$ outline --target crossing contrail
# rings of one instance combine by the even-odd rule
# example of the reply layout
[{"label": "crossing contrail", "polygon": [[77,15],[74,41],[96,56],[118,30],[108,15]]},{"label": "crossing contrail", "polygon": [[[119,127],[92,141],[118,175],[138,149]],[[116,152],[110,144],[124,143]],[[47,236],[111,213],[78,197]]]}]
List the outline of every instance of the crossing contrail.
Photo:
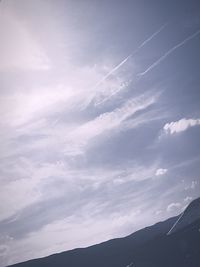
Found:
[{"label": "crossing contrail", "polygon": [[151,65],[143,72],[138,74],[138,75],[142,76],[146,74],[158,65],[164,60],[171,54],[176,50],[185,44],[189,41],[196,37],[196,36],[200,34],[200,29],[194,33],[178,44],[176,45],[168,51],[156,61]]},{"label": "crossing contrail", "polygon": [[144,41],[140,44],[138,48],[136,49],[129,55],[117,65],[110,71],[95,85],[93,89],[97,88],[102,82],[103,82],[111,75],[115,72],[121,67],[134,55],[143,47],[149,42],[156,36],[166,27],[168,23],[166,23],[163,25],[154,33]]}]

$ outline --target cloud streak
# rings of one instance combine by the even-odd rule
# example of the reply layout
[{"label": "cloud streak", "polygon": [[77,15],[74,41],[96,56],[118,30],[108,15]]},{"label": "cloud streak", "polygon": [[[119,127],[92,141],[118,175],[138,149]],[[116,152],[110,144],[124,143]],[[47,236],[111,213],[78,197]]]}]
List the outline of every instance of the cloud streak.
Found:
[{"label": "cloud streak", "polygon": [[78,153],[82,154],[82,149],[86,146],[89,140],[91,144],[92,139],[101,135],[108,131],[112,130],[119,127],[124,121],[137,112],[145,109],[157,101],[158,95],[152,96],[147,95],[149,94],[145,94],[127,101],[124,105],[119,108],[117,108],[113,111],[104,113],[92,120],[87,122],[74,130],[70,133],[66,139],[66,153],[74,154]]},{"label": "cloud streak", "polygon": [[153,69],[157,66],[171,54],[176,50],[181,47],[194,38],[200,34],[200,30],[197,31],[193,34],[188,37],[184,40],[178,44],[176,45],[168,51],[156,61],[145,70],[145,71],[138,74],[139,76],[143,76]]}]

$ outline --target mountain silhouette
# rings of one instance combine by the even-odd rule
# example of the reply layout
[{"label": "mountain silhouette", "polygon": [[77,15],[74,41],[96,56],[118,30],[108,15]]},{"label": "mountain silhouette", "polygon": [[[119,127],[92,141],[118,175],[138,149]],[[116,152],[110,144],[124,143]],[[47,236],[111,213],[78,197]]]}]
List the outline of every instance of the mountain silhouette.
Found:
[{"label": "mountain silhouette", "polygon": [[81,266],[88,267],[200,267],[200,197],[189,204],[189,205],[181,215],[156,224],[138,231],[126,237],[111,240],[86,248],[80,248],[56,254],[46,257],[12,265],[14,267],[77,267]]}]

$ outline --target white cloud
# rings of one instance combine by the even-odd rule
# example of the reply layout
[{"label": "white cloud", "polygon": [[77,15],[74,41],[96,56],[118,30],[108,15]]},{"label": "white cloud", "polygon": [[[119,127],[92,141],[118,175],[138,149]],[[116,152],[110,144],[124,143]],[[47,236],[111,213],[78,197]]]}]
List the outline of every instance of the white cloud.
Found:
[{"label": "white cloud", "polygon": [[158,176],[165,175],[163,174],[167,173],[168,170],[163,168],[159,168],[158,170],[157,168],[155,175]]},{"label": "white cloud", "polygon": [[198,125],[200,125],[200,119],[187,119],[183,118],[178,121],[173,121],[169,123],[166,123],[163,128],[166,133],[169,134],[173,135],[173,134],[181,132],[186,130],[191,127]]},{"label": "white cloud", "polygon": [[184,202],[190,202],[193,198],[194,197],[188,196],[184,198]]},{"label": "white cloud", "polygon": [[155,213],[155,215],[159,215],[164,211],[161,210],[157,210]]},{"label": "white cloud", "polygon": [[198,185],[198,181],[196,180],[192,180],[194,181],[191,181],[189,185],[185,186],[185,190],[187,191],[188,190],[195,190]]},{"label": "white cloud", "polygon": [[167,206],[167,211],[169,212],[173,212],[179,210],[181,208],[181,204],[178,202],[174,203],[172,203]]},{"label": "white cloud", "polygon": [[190,188],[194,190],[197,186],[198,184],[198,182],[196,181],[192,181],[191,186]]}]

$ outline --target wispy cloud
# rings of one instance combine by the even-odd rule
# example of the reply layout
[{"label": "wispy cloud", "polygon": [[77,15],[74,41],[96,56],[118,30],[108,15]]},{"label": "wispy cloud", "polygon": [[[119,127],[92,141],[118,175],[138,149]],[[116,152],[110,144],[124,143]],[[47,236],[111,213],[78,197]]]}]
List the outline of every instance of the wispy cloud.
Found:
[{"label": "wispy cloud", "polygon": [[[25,178],[23,179],[18,179],[15,181],[7,182],[7,184],[2,186],[1,187],[2,193],[1,191],[0,202],[0,208],[1,212],[0,217],[0,221],[5,219],[13,215],[21,210],[26,207],[38,201],[40,197],[40,193],[38,192],[37,191],[36,186],[37,182],[32,179],[29,179]],[[17,175],[17,173],[14,174]],[[10,197],[13,196],[15,197]]]},{"label": "wispy cloud", "polygon": [[200,119],[188,119],[184,118],[177,121],[173,121],[169,123],[166,123],[163,128],[165,132],[165,133],[173,135],[174,134],[185,131],[189,128],[192,127],[199,125],[200,125]]},{"label": "wispy cloud", "polygon": [[115,129],[120,126],[121,123],[134,114],[139,111],[145,109],[151,105],[157,100],[157,96],[151,96],[144,94],[144,95],[137,97],[127,101],[124,105],[110,112],[104,113],[97,117],[93,120],[87,122],[76,129],[70,133],[66,140],[66,153],[70,152],[73,153],[81,153],[82,149],[89,141],[91,142],[93,138],[113,129]]},{"label": "wispy cloud", "polygon": [[[145,200],[148,196],[149,192],[149,187],[156,187],[156,183],[152,183],[151,179],[155,172],[156,165],[144,168],[144,166],[133,166],[124,169],[118,168],[116,170],[104,169],[74,170],[74,171],[67,169],[66,162],[61,164],[44,166],[38,165],[34,167],[32,178],[38,180],[38,177],[46,180],[43,187],[39,186],[43,201],[40,200],[31,206],[27,202],[27,206],[15,211],[17,215],[12,217],[7,220],[7,227],[3,224],[7,237],[4,235],[4,242],[10,251],[9,260],[12,262],[40,256],[44,256],[57,251],[69,249],[79,246],[84,246],[95,243],[117,236],[127,234],[129,230],[124,230],[124,226],[137,229],[145,225],[145,220],[142,220],[139,215],[145,207],[149,205],[148,201],[141,202],[141,198]],[[151,215],[151,209],[145,211],[145,218],[155,222],[155,217]],[[44,201],[48,196],[51,209],[46,209],[47,202]],[[121,178],[124,183],[117,183],[116,180]],[[42,220],[38,214],[44,210]],[[30,215],[32,222],[26,220]],[[73,240],[68,243],[66,248],[66,240]],[[137,195],[140,195],[140,201],[138,201]],[[143,186],[148,183],[147,187]],[[59,172],[63,169],[63,173]],[[19,188],[16,189],[20,192]]]},{"label": "wispy cloud", "polygon": [[162,56],[156,61],[145,70],[145,71],[138,74],[140,76],[142,76],[146,74],[157,66],[171,54],[176,50],[181,47],[194,38],[200,34],[200,30],[197,31],[193,34],[188,37],[178,44],[174,46],[174,47],[169,50]]}]

